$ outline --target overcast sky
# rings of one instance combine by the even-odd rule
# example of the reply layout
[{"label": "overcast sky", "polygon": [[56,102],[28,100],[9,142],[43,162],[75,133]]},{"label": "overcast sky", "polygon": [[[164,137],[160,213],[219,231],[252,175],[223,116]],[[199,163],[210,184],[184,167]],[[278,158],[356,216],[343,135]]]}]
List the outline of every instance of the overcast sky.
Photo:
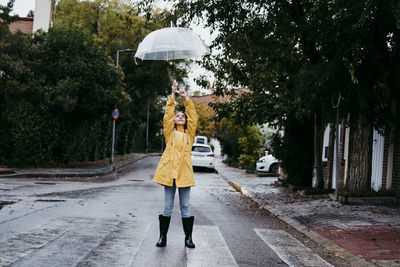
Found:
[{"label": "overcast sky", "polygon": [[[210,78],[211,83],[214,78],[212,74],[208,72],[196,64],[192,64],[187,82],[191,89],[191,92],[198,90],[206,93],[210,92],[206,90],[205,91],[200,88],[195,84],[194,79],[201,75],[205,75]],[[13,14],[17,14],[21,17],[26,17],[29,11],[35,9],[35,0],[15,0]],[[192,29],[201,36],[207,45],[210,45],[213,38],[211,35],[209,30],[201,26],[193,26]],[[157,5],[163,8],[168,8],[172,7],[171,2],[159,0]],[[8,0],[0,0],[0,4],[4,5],[7,4]]]}]

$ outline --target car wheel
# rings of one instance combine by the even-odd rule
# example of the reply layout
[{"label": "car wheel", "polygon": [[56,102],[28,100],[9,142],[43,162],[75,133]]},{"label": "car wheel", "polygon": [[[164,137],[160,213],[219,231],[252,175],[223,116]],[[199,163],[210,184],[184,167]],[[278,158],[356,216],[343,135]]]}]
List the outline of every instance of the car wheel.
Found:
[{"label": "car wheel", "polygon": [[269,171],[272,173],[278,173],[279,169],[278,163],[274,163],[270,166]]}]

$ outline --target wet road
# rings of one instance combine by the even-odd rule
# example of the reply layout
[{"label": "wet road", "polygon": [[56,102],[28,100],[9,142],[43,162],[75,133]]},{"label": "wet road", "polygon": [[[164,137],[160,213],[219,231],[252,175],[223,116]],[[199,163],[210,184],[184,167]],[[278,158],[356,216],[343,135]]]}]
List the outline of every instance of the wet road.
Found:
[{"label": "wet road", "polygon": [[154,247],[159,235],[158,224],[158,215],[162,208],[163,194],[162,187],[150,181],[160,157],[150,157],[136,163],[124,171],[114,175],[109,181],[95,182],[75,182],[22,179],[15,180],[5,179],[0,180],[0,201],[14,202],[14,204],[6,205],[0,210],[0,266],[247,266],[343,266],[343,263],[290,228],[256,206],[231,188],[218,174],[195,172],[196,186],[191,189],[191,213],[195,218],[193,237],[196,249],[192,250],[184,247],[184,236],[180,218],[177,194],[166,248]]}]

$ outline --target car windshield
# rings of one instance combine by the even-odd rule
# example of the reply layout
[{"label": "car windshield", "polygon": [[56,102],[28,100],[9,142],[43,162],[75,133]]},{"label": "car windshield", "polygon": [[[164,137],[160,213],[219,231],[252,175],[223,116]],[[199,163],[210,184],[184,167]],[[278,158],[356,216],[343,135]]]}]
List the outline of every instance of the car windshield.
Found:
[{"label": "car windshield", "polygon": [[193,146],[192,151],[195,152],[211,152],[211,149],[208,147],[197,146]]}]

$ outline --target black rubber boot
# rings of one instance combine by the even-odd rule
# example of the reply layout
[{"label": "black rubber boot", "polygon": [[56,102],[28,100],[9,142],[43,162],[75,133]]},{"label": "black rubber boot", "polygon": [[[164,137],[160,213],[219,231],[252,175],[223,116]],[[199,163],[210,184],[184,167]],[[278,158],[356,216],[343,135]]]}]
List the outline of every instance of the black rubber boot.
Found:
[{"label": "black rubber boot", "polygon": [[159,215],[160,234],[159,240],[156,245],[158,247],[165,247],[167,242],[167,234],[169,227],[171,217],[167,217],[162,215]]},{"label": "black rubber boot", "polygon": [[185,235],[185,246],[189,248],[195,248],[195,245],[192,240],[192,235],[194,219],[194,216],[192,216],[188,218],[182,218],[182,222]]}]

